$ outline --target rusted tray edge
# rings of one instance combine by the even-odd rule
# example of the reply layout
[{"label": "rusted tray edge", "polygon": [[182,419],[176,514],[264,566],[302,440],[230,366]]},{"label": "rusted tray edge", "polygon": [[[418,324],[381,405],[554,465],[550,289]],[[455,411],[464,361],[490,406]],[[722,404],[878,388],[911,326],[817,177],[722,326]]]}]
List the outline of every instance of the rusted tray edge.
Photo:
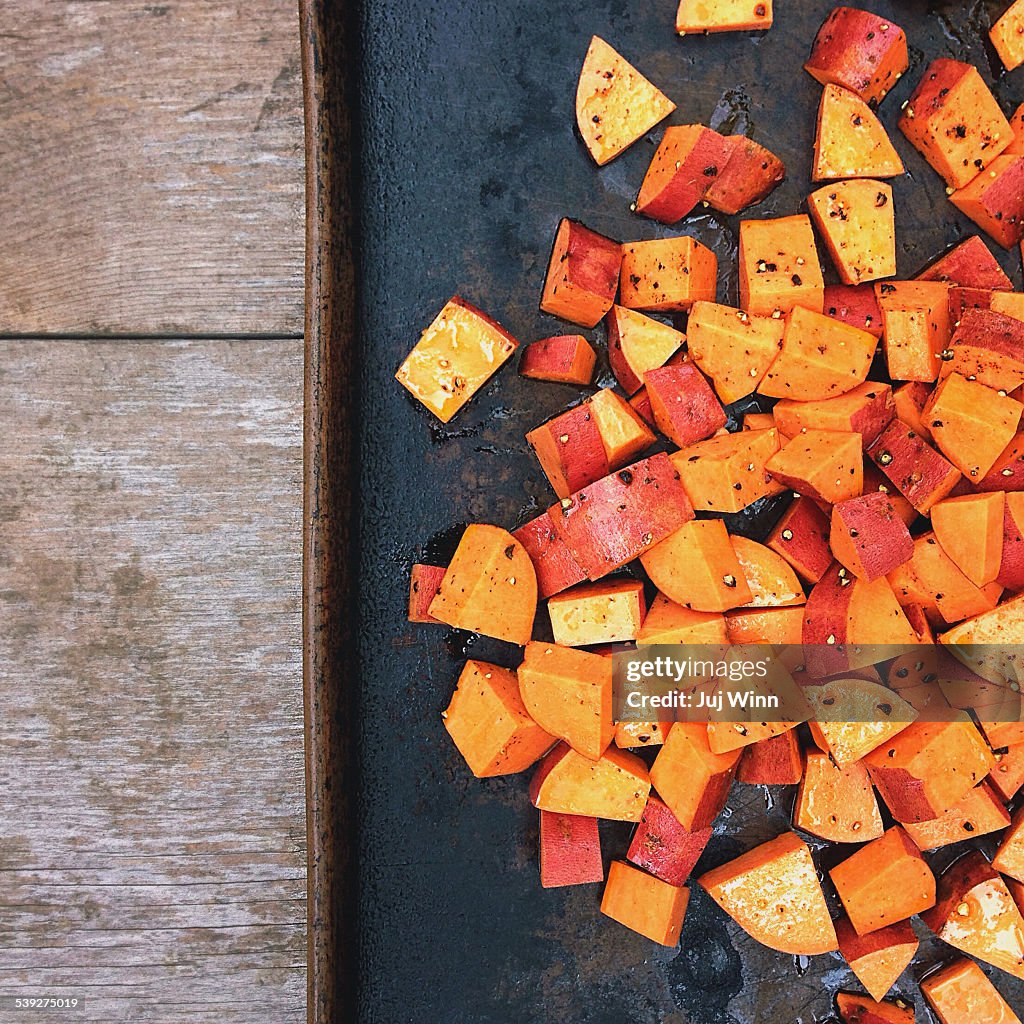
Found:
[{"label": "rusted tray edge", "polygon": [[354,720],[345,706],[350,696],[335,673],[352,628],[353,524],[333,499],[347,480],[355,489],[354,434],[356,399],[353,375],[342,370],[352,364],[356,342],[354,174],[348,155],[353,151],[355,92],[348,55],[356,46],[354,5],[341,0],[299,0],[305,113],[306,225],[304,423],[303,653],[307,836],[307,1018],[310,1024],[330,1024],[355,1010],[355,925],[356,889],[353,773],[357,770],[353,738],[344,725]]}]

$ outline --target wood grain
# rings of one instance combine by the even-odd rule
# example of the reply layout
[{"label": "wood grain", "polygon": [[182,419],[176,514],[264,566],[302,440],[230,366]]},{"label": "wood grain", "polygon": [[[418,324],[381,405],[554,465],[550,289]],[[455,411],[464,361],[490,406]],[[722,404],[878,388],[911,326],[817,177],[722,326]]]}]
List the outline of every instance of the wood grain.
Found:
[{"label": "wood grain", "polygon": [[25,341],[0,342],[0,405],[5,411],[0,456],[0,999],[18,994],[76,994],[87,1002],[74,1021],[297,1023],[305,1019],[305,857],[300,620],[302,342],[298,341]]},{"label": "wood grain", "polygon": [[0,188],[0,334],[299,334],[303,329],[303,174],[301,81],[297,5],[289,0],[152,0],[6,0],[0,7]]}]

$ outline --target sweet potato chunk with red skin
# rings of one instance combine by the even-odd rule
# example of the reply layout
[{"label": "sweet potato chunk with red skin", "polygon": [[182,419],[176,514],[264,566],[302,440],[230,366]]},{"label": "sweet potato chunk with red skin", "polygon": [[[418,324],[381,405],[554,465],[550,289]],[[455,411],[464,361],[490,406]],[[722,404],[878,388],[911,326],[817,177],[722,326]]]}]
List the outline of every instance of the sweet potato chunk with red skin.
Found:
[{"label": "sweet potato chunk with red skin", "polygon": [[1015,591],[1024,589],[1024,493],[1014,492],[1005,494],[1004,505],[1002,542],[999,569],[996,579],[998,583],[1010,590]]},{"label": "sweet potato chunk with red skin", "polygon": [[972,310],[986,310],[991,309],[994,294],[993,290],[969,288],[954,286],[949,289],[948,301],[950,322],[953,329],[959,327],[965,315]]},{"label": "sweet potato chunk with red skin", "polygon": [[725,805],[740,757],[740,749],[719,754],[711,751],[706,723],[677,722],[670,731],[651,769],[651,781],[662,800],[682,826],[692,832],[698,832],[711,826]]},{"label": "sweet potato chunk with red skin", "polygon": [[758,392],[769,397],[784,398],[792,397],[806,401],[824,400],[847,392],[865,381],[877,346],[877,338],[870,333],[851,327],[824,315],[798,306],[788,311],[781,350],[758,386]]},{"label": "sweet potato chunk with red skin", "polygon": [[588,328],[596,326],[613,305],[619,281],[621,250],[619,244],[571,219],[563,218],[557,230],[540,305],[542,311]]},{"label": "sweet potato chunk with red skin", "polygon": [[863,489],[862,444],[860,434],[809,430],[795,437],[767,462],[766,468],[772,478],[802,495],[831,504],[859,495]]},{"label": "sweet potato chunk with red skin", "polygon": [[719,435],[693,445],[670,456],[679,471],[687,493],[695,496],[700,511],[732,513],[739,512],[764,497],[780,493],[783,488],[766,473],[766,463],[779,449],[779,432],[772,428]]},{"label": "sweet potato chunk with red skin", "polygon": [[727,419],[724,409],[708,382],[693,363],[684,363],[648,371],[643,377],[658,429],[681,449],[708,438],[726,425]]},{"label": "sweet potato chunk with red skin", "polygon": [[875,294],[875,286],[871,282],[860,285],[826,284],[824,292],[824,305],[823,310],[826,315],[852,327],[872,333],[876,338],[881,338],[883,332],[881,313]]},{"label": "sweet potato chunk with red skin", "polygon": [[597,760],[588,759],[563,742],[552,749],[538,766],[532,777],[529,790],[530,801],[539,809],[566,814],[588,816],[610,820],[639,822],[650,793],[650,777],[644,761],[632,753],[611,747]]},{"label": "sweet potato chunk with red skin", "polygon": [[622,247],[620,303],[628,308],[664,312],[687,311],[697,300],[715,301],[717,288],[717,258],[714,252],[692,237],[679,237],[624,243]]},{"label": "sweet potato chunk with red skin", "polygon": [[793,832],[788,832],[703,875],[698,880],[712,898],[752,937],[770,948],[795,955],[813,955],[835,950],[839,946],[808,845]]},{"label": "sweet potato chunk with red skin", "polygon": [[950,310],[950,287],[946,282],[914,281],[910,282],[886,282],[875,285],[881,312],[886,360],[890,376],[895,380],[918,382],[933,382],[939,374],[941,353],[947,348],[953,331]]},{"label": "sweet potato chunk with red skin", "polygon": [[785,179],[786,171],[783,162],[771,151],[749,138],[739,135],[726,136],[726,162],[704,196],[706,204],[721,213],[734,215],[749,207],[759,204]]},{"label": "sweet potato chunk with red skin", "polygon": [[580,405],[573,408],[526,434],[526,442],[534,452],[549,483],[558,497],[564,498],[607,475],[611,468],[597,424],[586,405]]},{"label": "sweet potato chunk with red skin", "polygon": [[891,186],[873,179],[855,179],[828,185],[812,194],[808,199],[810,213],[827,246],[831,258],[843,283],[853,285],[894,276],[896,272],[895,216]]},{"label": "sweet potato chunk with red skin", "polygon": [[635,204],[637,212],[665,224],[675,224],[696,207],[728,161],[731,148],[722,136],[704,125],[694,124],[668,127],[646,173]]},{"label": "sweet potato chunk with red skin", "polygon": [[914,823],[933,819],[943,814],[965,797],[968,792],[988,775],[994,764],[993,755],[972,722],[964,716],[948,722],[915,722],[868,755],[866,761],[873,782],[897,821]]},{"label": "sweet potato chunk with red skin", "polygon": [[604,876],[597,819],[593,817],[563,814],[540,810],[540,871],[542,887],[549,888],[601,882]]},{"label": "sweet potato chunk with red skin", "polygon": [[578,128],[588,151],[599,166],[607,164],[675,110],[675,104],[670,100],[603,39],[594,36],[590,43],[578,81],[575,108]]},{"label": "sweet potato chunk with red skin", "polygon": [[785,558],[803,580],[813,584],[819,581],[832,564],[833,560],[828,541],[830,526],[828,517],[811,498],[801,496],[796,499],[769,535],[767,546]]},{"label": "sweet potato chunk with red skin", "polygon": [[1024,240],[1024,156],[1003,154],[994,160],[988,168],[950,196],[951,202],[1004,247],[1011,248]]},{"label": "sweet potato chunk with red skin", "polygon": [[684,887],[675,887],[622,861],[614,861],[611,866],[601,905],[602,913],[656,943],[671,947],[678,945],[689,897],[689,890]]},{"label": "sweet potato chunk with red skin", "polygon": [[799,783],[803,773],[803,752],[796,732],[791,730],[780,735],[760,740],[745,748],[737,772],[738,781],[749,784],[768,785],[791,785]]},{"label": "sweet potato chunk with red skin", "polygon": [[429,606],[438,591],[446,571],[444,566],[425,565],[416,563],[411,568],[408,621],[416,623],[436,623],[440,621],[429,615]]},{"label": "sweet potato chunk with red skin", "polygon": [[536,572],[539,597],[547,598],[585,580],[586,574],[577,563],[555,529],[547,511],[514,531],[513,535],[523,546],[530,558]]},{"label": "sweet potato chunk with red skin", "polygon": [[823,91],[818,111],[812,178],[814,182],[839,179],[896,177],[904,173],[904,165],[877,116],[865,102],[854,93],[835,84],[828,84]]},{"label": "sweet potato chunk with red skin", "polygon": [[996,790],[985,780],[970,791],[965,797],[951,808],[935,819],[918,823],[906,823],[904,828],[922,851],[935,849],[969,839],[973,839],[1005,829],[1010,824],[1010,818]]},{"label": "sweet potato chunk with red skin", "polygon": [[717,0],[710,4],[703,0],[680,0],[676,17],[676,32],[681,36],[690,33],[711,33],[731,31],[752,31],[769,29],[773,22],[773,0]]},{"label": "sweet potato chunk with red skin", "polygon": [[898,126],[927,161],[945,180],[949,187],[959,190],[998,157],[1012,139],[1012,131],[995,98],[974,66],[948,58],[939,58],[930,65],[904,108]]},{"label": "sweet potato chunk with red skin", "polygon": [[1013,284],[980,236],[974,235],[959,244],[932,264],[916,278],[920,281],[943,281],[957,286],[983,289],[1012,291]]},{"label": "sweet potato chunk with red skin", "polygon": [[667,454],[660,453],[608,476],[549,509],[548,514],[556,531],[574,559],[592,581],[599,579],[636,558],[664,539],[695,517],[679,475]]},{"label": "sweet potato chunk with red skin", "polygon": [[853,843],[866,842],[880,837],[883,832],[882,819],[866,769],[859,761],[840,767],[834,764],[826,753],[808,749],[804,776],[800,784],[794,809],[794,826],[808,833],[833,842]]},{"label": "sweet potato chunk with red skin", "polygon": [[920,983],[922,992],[941,1024],[976,1024],[983,1021],[993,1024],[1021,1024],[1020,1020],[979,966],[971,960],[962,959],[929,976]]},{"label": "sweet potato chunk with red skin", "polygon": [[997,967],[1018,978],[1024,978],[1024,921],[1005,882],[979,851],[972,851],[951,865],[940,877],[937,902],[934,908],[922,915],[924,922],[940,939],[964,953]]},{"label": "sweet potato chunk with red skin", "polygon": [[906,1004],[876,1001],[857,994],[841,992],[836,995],[837,1008],[843,1024],[914,1024],[915,1017],[913,1007]]},{"label": "sweet potato chunk with red skin", "polygon": [[881,492],[874,492],[847,500],[835,505],[832,511],[830,534],[830,543],[835,558],[857,576],[870,581],[885,575],[914,556],[914,544],[906,524],[899,518],[889,497]]},{"label": "sweet potato chunk with red skin", "polygon": [[804,214],[784,218],[742,221],[740,227],[739,260],[740,306],[751,315],[771,315],[777,312],[786,313],[797,307],[820,313],[824,305],[824,282],[810,218]]},{"label": "sweet potato chunk with red skin", "polygon": [[609,363],[618,383],[631,395],[642,389],[644,372],[663,366],[679,350],[687,339],[683,333],[640,312],[615,304],[607,317]]},{"label": "sweet potato chunk with red skin", "polygon": [[802,401],[794,399],[782,399],[774,406],[773,413],[775,422],[782,433],[792,439],[803,430],[817,430],[860,433],[864,448],[869,447],[896,416],[890,384],[866,382],[837,397],[820,401]]},{"label": "sweet potato chunk with red skin", "polygon": [[900,27],[873,13],[855,8],[840,5],[830,13],[819,30],[804,69],[822,85],[837,84],[855,93],[866,102],[877,106],[909,66],[906,36]]},{"label": "sweet potato chunk with red skin", "polygon": [[591,383],[596,362],[596,353],[583,335],[561,335],[540,340],[529,345],[524,349],[518,370],[523,377],[551,382],[587,385]]},{"label": "sweet potato chunk with red skin", "polygon": [[993,25],[990,31],[990,39],[1003,64],[1009,72],[1024,64],[1024,0],[1016,0]]},{"label": "sweet potato chunk with red skin", "polygon": [[1024,104],[1020,104],[1010,119],[1011,126],[1014,136],[1013,143],[1003,152],[1013,154],[1024,154]]},{"label": "sweet potato chunk with red skin", "polygon": [[858,935],[847,918],[843,917],[835,922],[840,952],[855,975],[875,1001],[883,999],[916,955],[919,944],[912,927],[908,921],[901,921],[863,936]]},{"label": "sweet potato chunk with red skin", "polygon": [[948,496],[961,478],[960,471],[898,419],[894,420],[867,451],[870,458],[919,513],[926,514],[935,503]]},{"label": "sweet potato chunk with red skin", "polygon": [[894,826],[882,836],[863,847],[830,871],[830,875],[854,929],[860,936],[907,919],[935,905],[936,883],[935,878],[916,845],[902,828]]},{"label": "sweet potato chunk with red skin", "polygon": [[443,715],[444,725],[474,775],[480,778],[511,774],[523,771],[540,759],[556,740],[531,717],[520,695],[516,673],[492,664],[471,660],[465,664],[449,705]]},{"label": "sweet potato chunk with red skin", "polygon": [[991,310],[973,310],[965,313],[950,342],[949,348],[944,355],[939,377],[945,377],[952,373],[957,373],[969,380],[974,380],[991,388],[1009,393],[1024,383],[1024,322]]},{"label": "sweet potato chunk with red skin", "polygon": [[627,858],[630,862],[671,885],[684,886],[712,836],[711,826],[697,831],[688,830],[676,819],[666,804],[653,795],[648,801],[629,847]]}]

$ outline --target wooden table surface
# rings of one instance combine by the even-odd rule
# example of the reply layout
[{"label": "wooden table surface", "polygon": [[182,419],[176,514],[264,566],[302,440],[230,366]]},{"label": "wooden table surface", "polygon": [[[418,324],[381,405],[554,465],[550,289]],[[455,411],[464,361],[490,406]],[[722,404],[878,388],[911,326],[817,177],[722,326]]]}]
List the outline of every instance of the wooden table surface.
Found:
[{"label": "wooden table surface", "polygon": [[[305,851],[300,644],[303,202],[302,122],[297,10],[291,0],[8,0],[0,6],[0,601],[0,1021],[300,1022],[305,1016]],[[75,1013],[13,1011],[14,996],[75,996],[84,1003]]]}]

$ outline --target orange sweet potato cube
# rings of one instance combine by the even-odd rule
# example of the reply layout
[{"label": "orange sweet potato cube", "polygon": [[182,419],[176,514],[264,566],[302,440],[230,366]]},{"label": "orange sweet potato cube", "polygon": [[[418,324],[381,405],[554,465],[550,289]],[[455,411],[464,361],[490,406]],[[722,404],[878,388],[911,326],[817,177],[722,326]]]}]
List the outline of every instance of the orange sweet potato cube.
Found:
[{"label": "orange sweet potato cube", "polygon": [[1024,155],[1003,154],[995,159],[988,168],[979,173],[975,178],[950,196],[952,203],[1004,247],[1011,248],[1024,240]]},{"label": "orange sweet potato cube", "polygon": [[619,282],[621,250],[617,243],[573,220],[563,218],[557,230],[540,305],[542,311],[588,328],[594,327],[612,307]]},{"label": "orange sweet potato cube", "polygon": [[941,354],[948,345],[952,330],[949,308],[949,284],[938,281],[914,281],[910,282],[887,282],[874,285],[882,319],[885,353],[890,376],[895,380],[929,382],[938,378]]},{"label": "orange sweet potato cube", "polygon": [[643,585],[639,580],[607,580],[582,585],[550,598],[547,606],[555,642],[566,647],[577,647],[633,640],[637,638],[645,612]]},{"label": "orange sweet potato cube", "polygon": [[810,218],[804,214],[776,219],[742,221],[740,227],[739,260],[740,305],[748,314],[767,315],[787,312],[797,306],[821,313],[824,306],[824,282]]},{"label": "orange sweet potato cube", "polygon": [[995,1024],[1020,1024],[1019,1018],[978,965],[967,958],[957,961],[930,975],[921,982],[921,990],[929,1004],[942,1024],[977,1024],[981,1021],[991,1021]]},{"label": "orange sweet potato cube", "polygon": [[717,287],[717,258],[713,252],[695,239],[686,236],[627,243],[623,244],[620,286],[620,304],[633,309],[669,312],[689,310],[697,300],[715,301]]},{"label": "orange sweet potato cube", "polygon": [[710,33],[730,31],[752,31],[769,29],[773,23],[773,0],[716,0],[712,3],[702,0],[680,0],[676,16],[676,31],[681,36],[691,33]]},{"label": "orange sweet potato cube", "polygon": [[689,898],[689,888],[673,886],[623,861],[614,861],[610,867],[601,905],[601,913],[659,944],[672,947],[678,945]]},{"label": "orange sweet potato cube", "polygon": [[896,250],[895,217],[892,187],[882,182],[870,179],[856,179],[831,184],[813,193],[808,200],[811,216],[826,243],[829,253],[843,283],[854,285],[893,276],[896,272]]},{"label": "orange sweet potato cube", "polygon": [[1006,69],[1012,71],[1024,63],[1024,0],[1016,0],[993,25],[990,31],[991,41]]},{"label": "orange sweet potato cube", "polygon": [[591,382],[596,362],[596,352],[582,335],[561,335],[540,340],[529,345],[524,349],[519,366],[519,372],[524,377],[551,382],[587,385]]}]

